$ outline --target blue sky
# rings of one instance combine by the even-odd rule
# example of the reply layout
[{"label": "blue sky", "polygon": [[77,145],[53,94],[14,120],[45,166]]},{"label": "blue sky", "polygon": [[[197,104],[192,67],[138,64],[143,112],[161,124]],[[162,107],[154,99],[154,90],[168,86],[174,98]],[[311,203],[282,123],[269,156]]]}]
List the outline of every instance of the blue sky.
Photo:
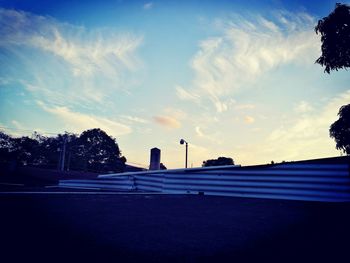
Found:
[{"label": "blue sky", "polygon": [[203,160],[226,156],[241,164],[255,164],[286,160],[294,160],[340,155],[328,133],[329,126],[336,120],[339,107],[350,102],[350,78],[347,70],[325,74],[322,67],[313,63],[320,54],[320,39],[313,31],[317,20],[328,15],[334,8],[336,1],[257,1],[102,1],[0,1],[0,62],[0,127],[17,136],[26,135],[34,130],[47,134],[67,131],[77,133],[90,128],[100,127],[115,138],[128,161],[148,166],[150,149],[154,146],[162,149],[162,162],[169,168],[183,167],[184,161],[184,147],[178,143],[182,137],[189,142],[189,165],[200,166]]}]

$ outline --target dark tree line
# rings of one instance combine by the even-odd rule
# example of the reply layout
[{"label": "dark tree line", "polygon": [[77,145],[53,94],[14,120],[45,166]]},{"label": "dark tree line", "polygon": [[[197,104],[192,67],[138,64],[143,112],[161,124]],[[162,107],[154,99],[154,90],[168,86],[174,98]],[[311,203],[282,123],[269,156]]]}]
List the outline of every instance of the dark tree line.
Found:
[{"label": "dark tree line", "polygon": [[230,165],[234,165],[234,162],[232,158],[226,157],[220,157],[216,159],[211,159],[204,161],[203,162],[202,167],[219,166]]},{"label": "dark tree line", "polygon": [[25,136],[19,138],[15,138],[5,133],[0,131],[0,161],[4,164],[27,165],[45,168],[53,168],[63,170],[72,170],[100,172],[107,171],[122,172],[125,167],[126,158],[121,156],[121,152],[116,141],[113,137],[107,135],[103,130],[97,128],[84,131],[80,136],[70,133],[58,134],[57,136],[49,137],[41,135],[35,132],[31,137]]},{"label": "dark tree line", "polygon": [[325,72],[330,73],[331,70],[345,69],[350,67],[350,6],[343,4],[337,3],[334,11],[327,16],[320,20],[315,28],[316,34],[320,33],[322,45],[321,46],[322,53],[320,57],[315,62],[325,67]]},{"label": "dark tree line", "polygon": [[330,128],[330,136],[335,139],[336,143],[336,147],[337,149],[341,150],[348,155],[350,154],[350,104],[341,107],[338,114],[339,118],[339,119],[332,124]]},{"label": "dark tree line", "polygon": [[[316,34],[321,33],[321,48],[322,54],[315,62],[325,67],[325,71],[329,74],[331,70],[346,69],[350,67],[350,6],[345,4],[337,3],[333,12],[319,21],[315,28]],[[336,148],[344,152],[349,155],[350,153],[350,104],[341,107],[338,114],[339,119],[332,124],[329,129],[330,137],[335,139],[336,143]]]}]

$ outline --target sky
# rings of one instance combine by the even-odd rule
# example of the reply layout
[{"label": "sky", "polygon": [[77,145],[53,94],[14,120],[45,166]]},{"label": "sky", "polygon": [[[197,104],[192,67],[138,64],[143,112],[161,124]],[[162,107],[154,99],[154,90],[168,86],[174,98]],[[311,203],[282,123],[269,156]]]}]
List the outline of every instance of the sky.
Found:
[{"label": "sky", "polygon": [[236,164],[248,165],[336,156],[341,154],[335,147],[335,141],[329,137],[329,126],[335,121],[340,107],[350,102],[350,74],[346,70],[324,73],[324,68],[314,62],[320,55],[320,37],[313,32],[317,21],[328,15],[334,9],[336,1],[249,1],[69,1],[0,0],[0,128],[13,136],[30,135],[34,130],[48,136],[66,131],[79,134],[86,129],[100,128],[115,138],[123,154],[131,164],[148,167],[151,147],[161,148],[161,161],[169,168],[184,167],[185,147],[178,142],[183,138],[189,143],[189,166],[198,167],[205,160],[223,156],[233,158]]}]

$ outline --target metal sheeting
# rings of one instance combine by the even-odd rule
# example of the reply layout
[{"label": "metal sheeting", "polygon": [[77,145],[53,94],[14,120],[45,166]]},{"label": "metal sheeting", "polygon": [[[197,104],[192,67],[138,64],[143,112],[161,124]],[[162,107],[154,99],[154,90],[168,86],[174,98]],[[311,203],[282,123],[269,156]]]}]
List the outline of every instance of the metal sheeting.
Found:
[{"label": "metal sheeting", "polygon": [[245,167],[230,166],[213,168],[182,169],[129,173],[126,177],[120,174],[104,175],[95,180],[64,180],[60,181],[60,186],[70,186],[74,185],[79,186],[89,186],[93,185],[97,188],[104,189],[123,189],[143,191],[150,191],[175,194],[199,194],[225,196],[231,196],[263,198],[322,201],[350,201],[350,189],[349,164],[314,164],[288,163],[271,166]]},{"label": "metal sheeting", "polygon": [[108,190],[114,190],[129,191],[134,190],[135,186],[134,185],[133,178],[128,176],[122,176],[111,179],[81,179],[65,180],[61,180],[59,181],[59,185],[60,187],[79,188],[87,188],[91,189]]},{"label": "metal sheeting", "polygon": [[135,189],[141,191],[148,191],[163,192],[164,178],[164,174],[161,174],[157,173],[159,174],[139,175],[134,175]]},{"label": "metal sheeting", "polygon": [[315,164],[285,164],[278,166],[270,166],[259,168],[246,168],[226,170],[213,170],[202,172],[186,173],[188,174],[169,173],[165,174],[163,192],[170,193],[184,193],[214,195],[248,197],[282,199],[324,201],[350,201],[350,186],[349,169],[348,165],[340,164],[325,165]]}]

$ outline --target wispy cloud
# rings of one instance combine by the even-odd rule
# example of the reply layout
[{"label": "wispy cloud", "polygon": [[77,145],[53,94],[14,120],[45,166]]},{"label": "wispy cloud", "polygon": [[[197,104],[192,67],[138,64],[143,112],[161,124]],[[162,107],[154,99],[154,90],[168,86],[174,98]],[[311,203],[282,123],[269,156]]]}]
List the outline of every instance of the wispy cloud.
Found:
[{"label": "wispy cloud", "polygon": [[121,116],[121,117],[131,122],[139,123],[144,124],[149,123],[149,121],[145,119],[138,117],[126,115],[125,115]]},{"label": "wispy cloud", "polygon": [[104,74],[118,75],[118,67],[123,66],[132,69],[137,65],[137,60],[134,56],[134,51],[142,43],[142,38],[127,34],[122,35],[107,29],[88,30],[84,27],[80,27],[60,22],[50,17],[38,16],[30,13],[12,10],[0,9],[0,21],[2,38],[0,42],[1,47],[10,47],[14,48],[26,46],[40,49],[61,58],[70,65],[73,74],[77,76],[81,75]]},{"label": "wispy cloud", "polygon": [[[101,28],[90,30],[84,27],[61,22],[51,17],[36,15],[28,12],[0,9],[0,52],[6,52],[8,59],[7,63],[9,67],[18,68],[21,75],[17,73],[16,78],[22,78],[27,84],[28,90],[40,99],[49,101],[54,98],[57,103],[57,94],[65,94],[61,101],[63,105],[65,100],[70,102],[87,101],[101,102],[116,90],[123,90],[127,86],[126,74],[140,68],[141,63],[136,54],[136,50],[142,43],[142,37],[126,32],[121,33],[111,29]],[[74,95],[78,92],[79,96]]]},{"label": "wispy cloud", "polygon": [[256,108],[257,107],[253,104],[236,104],[238,105],[234,106],[234,109],[237,110],[251,110]]},{"label": "wispy cloud", "polygon": [[215,134],[209,134],[205,133],[201,127],[197,126],[195,128],[196,135],[201,138],[206,139],[204,140],[210,141],[217,144],[221,144],[222,143],[221,140],[218,139],[218,135],[217,133]]},{"label": "wispy cloud", "polygon": [[178,85],[176,85],[176,93],[179,99],[187,101],[199,102],[200,97],[196,94],[193,94],[187,90],[182,87]]},{"label": "wispy cloud", "polygon": [[182,99],[191,98],[188,94],[197,94],[202,99],[209,99],[219,113],[225,111],[229,108],[228,97],[232,97],[244,87],[256,82],[263,74],[285,64],[292,63],[306,64],[313,65],[314,60],[319,54],[319,47],[318,38],[314,32],[315,19],[305,13],[295,14],[281,11],[275,13],[274,17],[270,19],[259,16],[257,18],[248,20],[238,16],[233,19],[225,21],[221,20],[216,20],[217,27],[222,33],[217,36],[206,39],[200,42],[199,50],[195,55],[191,63],[195,76],[191,85],[191,90],[176,89],[178,97]]},{"label": "wispy cloud", "polygon": [[64,128],[70,131],[79,133],[85,130],[93,128],[100,128],[105,131],[109,134],[115,136],[119,136],[128,134],[132,132],[132,129],[128,126],[117,121],[109,119],[104,117],[91,115],[73,111],[67,107],[59,106],[51,107],[40,101],[37,101],[38,106],[39,106],[45,111],[53,115],[60,121],[64,124]]},{"label": "wispy cloud", "polygon": [[168,107],[163,110],[165,114],[179,120],[183,120],[187,118],[187,113],[182,110],[177,108]]},{"label": "wispy cloud", "polygon": [[154,116],[153,118],[155,122],[164,127],[171,129],[177,129],[181,127],[181,125],[180,121],[173,117],[169,116]]},{"label": "wispy cloud", "polygon": [[295,106],[294,111],[297,113],[306,113],[314,110],[314,109],[309,103],[305,101],[302,101],[300,102]]},{"label": "wispy cloud", "polygon": [[149,3],[145,3],[143,6],[143,9],[148,10],[152,9],[154,5],[154,3],[152,2],[147,2]]},{"label": "wispy cloud", "polygon": [[11,123],[15,128],[23,130],[26,129],[23,125],[16,120],[12,120]]},{"label": "wispy cloud", "polygon": [[[287,160],[298,160],[316,157],[328,157],[340,154],[335,148],[335,141],[329,137],[329,126],[338,118],[337,114],[341,106],[349,103],[350,99],[350,90],[349,90],[327,101],[324,106],[317,111],[308,111],[280,124],[280,126],[272,131],[261,143],[243,146],[239,149],[237,148],[240,157],[247,163],[261,163],[268,162],[272,160],[278,161]],[[254,151],[254,156],[250,155]]]}]

